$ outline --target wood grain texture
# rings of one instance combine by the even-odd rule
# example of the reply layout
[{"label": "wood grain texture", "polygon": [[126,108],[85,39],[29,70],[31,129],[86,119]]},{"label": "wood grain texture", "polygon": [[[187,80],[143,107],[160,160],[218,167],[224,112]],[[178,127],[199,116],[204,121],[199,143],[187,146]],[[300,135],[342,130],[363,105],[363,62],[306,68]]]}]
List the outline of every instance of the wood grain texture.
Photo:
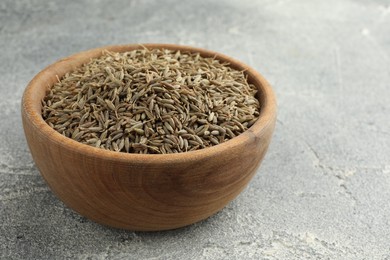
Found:
[{"label": "wood grain texture", "polygon": [[61,76],[95,57],[101,56],[103,50],[108,50],[121,52],[141,48],[137,43],[133,45],[110,46],[87,51],[62,59],[40,72],[29,84],[24,93],[22,103],[22,116],[25,135],[34,160],[42,175],[54,193],[68,206],[84,216],[99,223],[114,227],[135,230],[151,231],[171,229],[188,225],[206,218],[220,210],[244,189],[258,168],[267,150],[274,128],[276,116],[276,102],[271,88],[265,79],[253,69],[242,63],[224,55],[203,49],[169,44],[143,44],[149,48],[162,48],[200,52],[203,57],[215,56],[220,60],[229,62],[233,68],[246,71],[249,81],[258,87],[261,107],[260,119],[249,129],[242,134],[224,143],[205,149],[177,154],[133,154],[119,153],[92,147],[80,143],[61,135],[45,123],[41,115],[41,101],[48,87],[57,81],[56,75]]}]

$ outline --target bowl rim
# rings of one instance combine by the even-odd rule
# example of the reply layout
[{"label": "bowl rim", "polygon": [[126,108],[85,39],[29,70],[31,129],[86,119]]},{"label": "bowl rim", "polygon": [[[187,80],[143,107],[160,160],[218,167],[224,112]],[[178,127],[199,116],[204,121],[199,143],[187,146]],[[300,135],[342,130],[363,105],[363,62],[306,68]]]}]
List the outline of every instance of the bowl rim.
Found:
[{"label": "bowl rim", "polygon": [[[51,141],[65,149],[69,149],[84,155],[106,160],[108,159],[119,162],[131,162],[135,164],[152,163],[161,164],[165,164],[185,162],[206,158],[239,147],[246,146],[255,139],[259,138],[269,127],[273,127],[276,116],[276,101],[272,88],[265,78],[256,70],[240,61],[223,54],[213,51],[196,47],[174,44],[146,43],[144,44],[109,45],[80,52],[59,60],[43,69],[29,82],[23,94],[22,101],[22,113],[35,129],[39,131]],[[204,148],[197,150],[180,153],[162,154],[142,154],[117,152],[94,147],[84,144],[62,135],[48,125],[43,119],[41,113],[41,100],[37,101],[37,89],[43,88],[48,89],[47,81],[57,77],[61,67],[66,66],[75,68],[74,63],[81,59],[92,58],[102,55],[104,50],[119,52],[129,51],[135,49],[145,48],[151,49],[160,48],[175,50],[195,52],[199,52],[201,56],[208,57],[214,57],[219,60],[227,61],[231,67],[244,70],[250,82],[256,86],[261,92],[262,98],[261,108],[258,120],[248,129],[239,135],[220,144]],[[67,73],[73,69],[67,69]]]}]

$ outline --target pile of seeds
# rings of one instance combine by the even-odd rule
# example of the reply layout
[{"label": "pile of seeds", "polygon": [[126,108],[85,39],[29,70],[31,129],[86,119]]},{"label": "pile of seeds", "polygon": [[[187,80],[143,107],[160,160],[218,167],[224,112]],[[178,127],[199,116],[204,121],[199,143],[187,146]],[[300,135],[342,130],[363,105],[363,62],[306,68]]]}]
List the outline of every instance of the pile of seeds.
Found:
[{"label": "pile of seeds", "polygon": [[152,49],[144,49],[120,53],[104,51],[101,57],[95,59],[66,75],[50,88],[42,103],[42,115],[45,121],[58,132],[81,143],[114,151],[133,153],[177,153],[195,150],[219,144],[236,136],[248,129],[258,118],[260,105],[255,96],[257,91],[254,85],[248,84],[244,73],[233,69],[213,58],[203,58],[197,53]]}]

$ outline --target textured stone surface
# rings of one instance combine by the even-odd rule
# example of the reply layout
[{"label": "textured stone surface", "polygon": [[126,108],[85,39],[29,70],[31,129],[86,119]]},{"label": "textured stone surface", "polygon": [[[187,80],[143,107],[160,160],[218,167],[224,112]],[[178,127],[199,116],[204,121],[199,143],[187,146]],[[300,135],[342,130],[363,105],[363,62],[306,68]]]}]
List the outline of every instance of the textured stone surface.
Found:
[{"label": "textured stone surface", "polygon": [[[66,258],[89,259],[376,259],[390,259],[390,11],[389,1],[280,1],[156,1],[23,1],[1,0],[0,5],[0,175],[0,259],[62,259]],[[279,103],[278,123],[271,147],[259,172],[244,192],[221,212],[205,221],[179,230],[155,233],[135,233],[107,228],[91,222],[68,209],[50,192],[33,163],[23,135],[19,109],[22,92],[30,79],[41,69],[60,58],[82,50],[105,45],[137,42],[162,42],[194,45],[222,52],[248,63],[260,71],[274,87]]]}]

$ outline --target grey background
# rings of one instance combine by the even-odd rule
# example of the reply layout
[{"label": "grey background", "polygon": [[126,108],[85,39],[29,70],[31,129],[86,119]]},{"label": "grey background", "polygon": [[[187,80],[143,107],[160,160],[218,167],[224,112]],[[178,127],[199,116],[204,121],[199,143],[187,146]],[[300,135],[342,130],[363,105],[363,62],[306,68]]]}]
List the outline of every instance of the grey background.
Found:
[{"label": "grey background", "polygon": [[[285,1],[281,0],[253,1],[53,1],[1,0],[0,6],[0,259],[7,259],[250,259],[390,259],[390,1],[356,1]],[[20,114],[20,103],[23,90],[31,78],[44,67],[67,55],[101,45],[133,43],[157,42],[187,44],[219,51],[243,61],[260,71],[273,85],[278,101],[278,121],[272,144],[261,168],[246,190],[221,212],[203,222],[178,230],[154,233],[137,233],[111,229],[94,223],[78,215],[68,208],[51,193],[33,163],[22,130]]]}]

